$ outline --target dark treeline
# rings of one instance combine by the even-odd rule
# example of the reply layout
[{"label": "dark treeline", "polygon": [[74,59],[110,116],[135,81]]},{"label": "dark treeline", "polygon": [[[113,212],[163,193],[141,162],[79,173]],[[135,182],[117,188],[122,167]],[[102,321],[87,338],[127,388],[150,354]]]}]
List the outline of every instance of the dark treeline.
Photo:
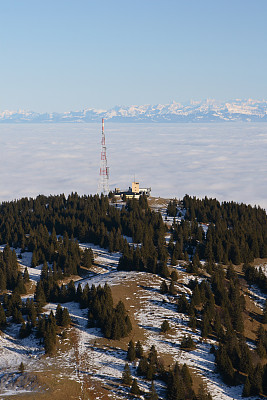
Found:
[{"label": "dark treeline", "polygon": [[100,327],[105,337],[118,340],[128,335],[132,328],[130,319],[122,301],[119,301],[115,308],[113,305],[113,300],[111,290],[109,286],[106,283],[103,288],[100,285],[96,288],[93,284],[90,289],[87,283],[83,288],[79,283],[77,290],[72,279],[67,285],[59,286],[51,269],[49,269],[44,265],[41,276],[41,280],[37,284],[35,294],[35,300],[37,304],[37,308],[39,312],[46,302],[50,301],[58,303],[63,303],[75,301],[79,303],[82,309],[88,308],[88,326],[91,327],[96,326]]},{"label": "dark treeline", "polygon": [[[189,326],[194,330],[199,327],[203,339],[210,337],[218,339],[218,348],[214,351],[217,368],[226,384],[231,385],[244,384],[244,396],[267,394],[266,378],[267,370],[267,366],[262,366],[262,362],[265,358],[267,353],[267,333],[261,325],[258,333],[256,351],[251,350],[247,344],[244,334],[245,298],[241,293],[239,279],[231,263],[227,270],[226,274],[221,266],[213,266],[213,271],[209,280],[203,280],[200,284],[196,279],[190,282],[189,286],[192,291],[189,301],[183,293],[178,299],[178,312],[188,313],[189,317]],[[246,377],[246,382],[244,383],[244,377]]]},{"label": "dark treeline", "polygon": [[10,294],[5,293],[2,298],[2,304],[0,304],[0,329],[6,328],[7,322],[7,318],[12,316],[12,322],[21,325],[20,332],[20,337],[24,338],[35,332],[37,337],[42,338],[46,353],[53,353],[56,347],[56,326],[65,327],[71,323],[70,317],[67,308],[63,308],[58,303],[55,316],[51,313],[49,317],[42,314],[42,308],[48,300],[47,295],[53,296],[53,301],[64,304],[64,303],[75,301],[79,303],[81,308],[88,308],[88,326],[91,327],[95,326],[100,327],[105,337],[111,339],[118,340],[128,335],[132,329],[131,322],[122,300],[114,308],[111,290],[106,283],[104,287],[98,286],[99,287],[85,285],[84,290],[79,284],[76,290],[73,280],[67,285],[57,286],[57,291],[47,292],[49,289],[45,276],[37,284],[34,299],[28,299],[23,302],[18,291],[15,290]]},{"label": "dark treeline", "polygon": [[99,326],[101,329],[105,337],[111,339],[118,340],[128,335],[132,329],[132,325],[129,317],[123,302],[119,301],[115,308],[113,306],[113,302],[111,290],[107,284],[102,288],[100,285],[96,288],[93,284],[91,288],[87,285],[85,286],[83,292],[79,286],[76,293],[79,293],[81,307],[88,307],[88,324],[90,327],[95,326]]},{"label": "dark treeline", "polygon": [[[259,257],[263,258],[267,256],[267,216],[265,211],[259,207],[252,207],[248,205],[231,202],[226,202],[220,203],[215,199],[199,199],[186,195],[183,199],[182,203],[186,211],[185,220],[180,224],[174,224],[173,235],[176,242],[174,249],[176,259],[185,258],[185,252],[192,254],[196,251],[200,259],[204,259],[211,261],[222,262],[226,264],[231,260],[235,265],[244,262],[250,262]],[[198,223],[208,224],[208,230],[205,236],[203,230]],[[170,207],[173,213],[173,202]]]},{"label": "dark treeline", "polygon": [[124,229],[128,232],[128,236],[133,231],[133,241],[142,245],[132,246],[124,246],[123,251],[123,255],[119,261],[118,269],[127,271],[131,270],[144,271],[154,273],[167,273],[166,263],[168,256],[165,240],[166,227],[160,214],[152,211],[147,207],[147,201],[145,197],[140,197],[139,202],[131,199],[127,204],[122,216],[125,223]]},{"label": "dark treeline", "polygon": [[6,328],[7,322],[7,318],[12,317],[11,323],[20,324],[19,337],[24,338],[28,337],[31,333],[35,333],[36,337],[40,339],[44,346],[46,354],[54,353],[56,347],[58,327],[67,327],[71,322],[68,310],[66,308],[62,309],[60,305],[58,305],[55,317],[52,311],[49,316],[41,314],[39,304],[32,299],[27,299],[26,301],[22,301],[21,297],[18,291],[16,289],[10,294],[5,293],[2,299],[2,303],[0,306],[0,329]]},{"label": "dark treeline", "polygon": [[[203,386],[202,388],[202,392],[196,395],[193,389],[193,383],[191,375],[186,364],[180,367],[177,362],[173,368],[166,369],[163,362],[159,356],[154,345],[152,345],[147,355],[144,353],[142,345],[139,340],[136,344],[131,340],[128,345],[127,358],[126,356],[128,362],[132,362],[138,359],[137,374],[148,380],[153,382],[155,379],[159,379],[165,382],[166,386],[166,395],[168,400],[194,400],[198,399],[203,400],[212,400],[211,396]],[[130,368],[127,362],[122,375],[122,380],[125,385],[130,386],[133,382],[130,372]],[[154,398],[158,398],[154,387],[151,392],[153,392],[155,397]],[[152,398],[150,393],[149,393],[148,398]]]},{"label": "dark treeline", "polygon": [[[141,261],[140,259],[141,268],[153,271],[157,259],[166,260],[168,256],[164,239],[165,227],[160,214],[150,210],[145,196],[141,196],[139,201],[129,200],[122,210],[117,209],[114,205],[110,205],[107,197],[101,196],[80,196],[71,193],[67,198],[63,195],[55,196],[39,196],[35,199],[24,198],[20,200],[9,202],[5,202],[0,205],[0,244],[7,244],[15,248],[21,248],[21,251],[33,251],[32,262],[33,267],[46,261],[54,264],[56,270],[67,275],[79,273],[79,267],[81,263],[81,254],[78,244],[74,238],[81,242],[90,242],[108,248],[110,252],[117,251],[123,252],[127,260],[127,269],[134,268],[132,264],[131,249],[123,235],[132,237],[134,242],[142,244]],[[0,272],[4,273],[5,268],[0,268]],[[121,261],[121,269],[125,263]]]},{"label": "dark treeline", "polygon": [[[42,242],[48,236],[48,232],[63,236],[65,232],[69,238],[74,237],[83,242],[91,242],[114,251],[122,249],[124,243],[121,239],[121,234],[131,236],[136,243],[142,243],[150,236],[157,245],[158,229],[162,227],[159,216],[148,208],[146,197],[141,195],[139,201],[129,200],[126,207],[121,210],[110,204],[108,198],[104,196],[81,196],[73,193],[66,198],[65,195],[51,196],[39,196],[35,199],[24,198],[20,200],[9,202],[5,202],[0,205],[0,243],[24,249],[30,246],[30,251],[43,247],[43,252],[50,252]],[[48,256],[44,257],[48,262]]]},{"label": "dark treeline", "polygon": [[121,235],[122,229],[122,220],[120,211],[109,205],[108,198],[96,196],[85,196],[81,197],[76,194],[71,194],[67,198],[63,195],[55,196],[39,196],[35,199],[29,199],[25,198],[17,201],[2,203],[0,207],[0,243],[7,243],[13,247],[33,252],[32,261],[32,267],[45,261],[56,263],[57,268],[63,271],[66,276],[78,272],[81,259],[81,254],[77,243],[73,238],[83,242],[91,242],[110,249],[112,251],[121,249],[124,242]]},{"label": "dark treeline", "polygon": [[[41,317],[42,308],[47,301],[62,303],[75,301],[88,310],[88,325],[100,327],[106,338],[117,339],[128,335],[132,328],[129,317],[122,302],[114,306],[110,289],[107,284],[103,287],[75,286],[73,280],[67,285],[59,285],[58,281],[65,276],[79,273],[82,266],[89,269],[94,261],[92,250],[81,251],[78,242],[91,242],[113,251],[123,252],[117,269],[144,271],[159,274],[165,278],[169,278],[168,258],[174,266],[179,259],[187,260],[187,272],[198,274],[203,267],[199,260],[204,259],[208,278],[199,283],[196,279],[189,284],[192,294],[189,299],[183,294],[178,299],[177,312],[188,313],[190,329],[200,328],[202,338],[212,337],[218,340],[218,348],[214,350],[217,368],[228,385],[244,383],[244,396],[266,394],[267,368],[264,362],[267,351],[267,338],[265,329],[259,329],[255,351],[248,347],[244,334],[245,300],[241,293],[239,281],[232,264],[244,263],[243,270],[246,279],[249,283],[256,284],[266,293],[266,278],[264,274],[250,265],[254,258],[267,257],[267,213],[260,208],[229,202],[220,203],[213,199],[197,199],[185,195],[181,207],[184,217],[178,224],[175,219],[172,228],[172,237],[167,247],[165,241],[166,227],[160,214],[149,209],[146,197],[141,196],[139,200],[129,200],[121,211],[111,204],[105,196],[81,196],[72,193],[67,199],[64,195],[54,196],[39,196],[35,199],[25,199],[2,203],[0,207],[0,244],[7,244],[0,254],[0,291],[12,290],[12,294],[4,294],[0,308],[0,328],[4,328],[10,316],[14,323],[21,324],[20,335],[25,337],[35,330],[43,342],[48,353],[55,349],[55,326],[67,324],[66,311],[59,309],[56,316]],[[140,356],[138,372],[150,380],[160,376],[168,385],[168,399],[194,398],[191,386],[183,381],[182,367],[177,366],[172,370],[163,373],[161,364],[154,349],[147,355]],[[21,303],[20,294],[25,293],[28,276],[27,269],[23,274],[19,271],[15,252],[10,247],[32,252],[32,266],[43,264],[41,278],[37,285],[34,299]],[[170,286],[163,280],[160,291],[176,296],[174,283],[177,279],[173,271]],[[169,204],[167,212],[176,218],[178,203],[175,199]],[[183,348],[190,350],[195,345],[189,336],[184,338]],[[135,245],[129,245],[123,235],[132,237]],[[262,323],[267,321],[267,307],[265,307]],[[220,264],[229,265],[226,274]],[[207,233],[203,229],[202,224],[207,224]]]},{"label": "dark treeline", "polygon": [[11,290],[18,286],[20,286],[21,282],[21,275],[18,270],[18,266],[17,259],[15,251],[11,251],[10,247],[8,245],[4,248],[3,252],[0,252],[0,290],[3,291],[7,289]]},{"label": "dark treeline", "polygon": [[245,275],[246,280],[251,284],[255,284],[265,293],[267,293],[267,278],[265,274],[263,272],[261,268],[257,269],[251,265],[246,263],[244,263],[243,267],[243,271]]}]

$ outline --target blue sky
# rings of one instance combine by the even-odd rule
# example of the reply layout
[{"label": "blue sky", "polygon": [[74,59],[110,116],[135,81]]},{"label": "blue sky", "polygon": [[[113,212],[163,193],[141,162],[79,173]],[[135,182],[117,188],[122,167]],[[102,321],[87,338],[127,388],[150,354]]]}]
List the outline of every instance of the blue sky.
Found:
[{"label": "blue sky", "polygon": [[267,97],[267,23],[267,0],[236,0],[232,1],[188,0],[137,0],[131,1],[123,0],[45,0],[0,0],[0,111],[22,109],[38,111],[64,111],[81,109],[89,107],[108,108],[118,104],[125,105],[153,103],[183,102],[192,99],[214,98],[222,101],[235,98],[249,98],[262,99]]}]

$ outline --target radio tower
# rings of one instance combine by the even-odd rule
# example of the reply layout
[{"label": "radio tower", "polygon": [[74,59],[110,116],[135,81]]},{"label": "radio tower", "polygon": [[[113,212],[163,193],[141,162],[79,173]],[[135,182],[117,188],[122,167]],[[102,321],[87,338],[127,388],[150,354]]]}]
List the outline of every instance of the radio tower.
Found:
[{"label": "radio tower", "polygon": [[104,125],[104,119],[102,119],[102,131],[101,148],[101,152],[100,171],[98,187],[98,192],[99,196],[101,194],[108,195],[109,191],[109,167],[107,167],[107,163],[106,146],[105,142]]}]

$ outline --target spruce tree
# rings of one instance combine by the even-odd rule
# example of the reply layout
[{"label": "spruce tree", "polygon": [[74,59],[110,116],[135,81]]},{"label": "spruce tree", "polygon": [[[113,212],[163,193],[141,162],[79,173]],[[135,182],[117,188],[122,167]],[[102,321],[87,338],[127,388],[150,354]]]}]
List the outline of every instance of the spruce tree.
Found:
[{"label": "spruce tree", "polygon": [[19,373],[23,374],[25,370],[25,367],[22,361],[19,366]]},{"label": "spruce tree", "polygon": [[21,327],[19,333],[19,337],[23,339],[24,338],[28,337],[30,335],[31,331],[31,326],[27,321],[27,325],[24,321],[21,325]]},{"label": "spruce tree", "polygon": [[184,293],[182,293],[182,294],[178,299],[177,304],[178,312],[183,313],[188,313],[189,308],[189,304]]},{"label": "spruce tree", "polygon": [[251,389],[250,394],[253,395],[258,395],[263,392],[262,391],[263,387],[262,386],[262,380],[263,372],[261,364],[258,364],[255,368],[250,377],[249,377],[251,385]]},{"label": "spruce tree", "polygon": [[16,286],[16,291],[21,294],[26,294],[26,288],[24,282],[23,276],[21,272],[18,272]]},{"label": "spruce tree", "polygon": [[202,382],[199,386],[198,391],[197,400],[212,400],[212,397],[208,391],[206,385],[205,386]]},{"label": "spruce tree", "polygon": [[193,350],[196,348],[196,345],[191,336],[192,335],[185,336],[187,335],[184,335],[181,341],[181,349],[186,350],[188,351]]},{"label": "spruce tree", "polygon": [[174,250],[171,257],[171,265],[173,266],[177,265],[177,261]]},{"label": "spruce tree", "polygon": [[6,326],[7,321],[6,320],[6,315],[3,307],[1,303],[0,304],[0,329],[1,329]]},{"label": "spruce tree", "polygon": [[136,356],[136,353],[134,344],[132,340],[131,339],[128,345],[127,358],[127,360],[131,362],[135,360]]},{"label": "spruce tree", "polygon": [[63,310],[60,304],[58,304],[56,310],[56,312],[55,316],[57,325],[61,326],[62,324],[62,316]]},{"label": "spruce tree", "polygon": [[169,329],[170,331],[170,326],[167,320],[164,320],[161,325],[161,329],[160,329],[162,333],[166,333]]},{"label": "spruce tree", "polygon": [[197,320],[195,316],[196,315],[192,315],[189,320],[188,325],[193,331],[195,331],[197,324]]},{"label": "spruce tree", "polygon": [[149,363],[152,365],[156,365],[157,361],[157,351],[154,345],[152,345],[149,352],[148,359]]},{"label": "spruce tree", "polygon": [[158,400],[158,396],[155,388],[154,382],[152,380],[151,387],[151,388],[147,398],[149,400]]},{"label": "spruce tree", "polygon": [[163,280],[160,286],[160,291],[163,295],[164,294],[168,293],[168,287],[165,280]]},{"label": "spruce tree", "polygon": [[251,392],[251,386],[249,378],[247,376],[243,389],[242,396],[245,397],[249,397]]},{"label": "spruce tree", "polygon": [[30,279],[27,267],[26,267],[24,271],[23,278],[25,284],[29,282]]},{"label": "spruce tree", "polygon": [[169,286],[168,292],[170,293],[168,294],[175,295],[177,292],[175,288],[174,281],[172,280]]},{"label": "spruce tree", "polygon": [[267,324],[267,300],[265,300],[265,304],[263,312],[263,316],[262,321],[263,324]]},{"label": "spruce tree", "polygon": [[130,392],[134,395],[135,395],[139,396],[141,393],[141,391],[140,390],[136,379],[134,379],[132,384]]},{"label": "spruce tree", "polygon": [[67,327],[69,324],[70,326],[71,320],[68,309],[66,308],[64,308],[62,314],[62,320],[61,324],[63,327]]},{"label": "spruce tree", "polygon": [[204,338],[207,338],[208,334],[209,336],[210,330],[210,324],[207,314],[205,313],[203,317],[202,324],[201,336]]},{"label": "spruce tree", "polygon": [[132,378],[129,365],[127,364],[129,363],[126,363],[124,369],[124,370],[122,374],[122,383],[128,386],[130,386],[132,383]]},{"label": "spruce tree", "polygon": [[138,374],[142,376],[146,376],[148,368],[148,361],[146,357],[144,355],[140,360],[138,365],[137,372]]},{"label": "spruce tree", "polygon": [[178,280],[178,276],[177,271],[173,270],[171,273],[170,277],[171,279],[172,280],[176,282]]},{"label": "spruce tree", "polygon": [[136,357],[140,359],[141,359],[141,356],[142,358],[144,352],[143,349],[143,348],[140,341],[139,340],[136,344],[135,349]]},{"label": "spruce tree", "polygon": [[88,248],[84,250],[82,257],[82,263],[85,268],[89,269],[91,268],[94,261],[94,257],[93,252],[91,248]]},{"label": "spruce tree", "polygon": [[42,281],[38,281],[36,286],[35,295],[35,299],[38,304],[39,311],[45,304],[46,302],[46,297],[45,295]]},{"label": "spruce tree", "polygon": [[38,262],[35,252],[33,252],[32,256],[31,267],[34,268],[36,267]]}]

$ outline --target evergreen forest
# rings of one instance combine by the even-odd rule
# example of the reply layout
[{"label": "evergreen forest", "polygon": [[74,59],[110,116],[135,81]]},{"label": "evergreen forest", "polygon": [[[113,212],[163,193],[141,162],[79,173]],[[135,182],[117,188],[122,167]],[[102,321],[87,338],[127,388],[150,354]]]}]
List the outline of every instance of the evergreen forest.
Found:
[{"label": "evergreen forest", "polygon": [[[4,250],[0,252],[0,328],[3,332],[11,324],[20,325],[19,338],[26,338],[33,334],[39,339],[46,355],[54,355],[57,350],[58,335],[73,324],[65,303],[76,302],[82,310],[86,310],[88,328],[99,328],[106,339],[119,341],[132,335],[133,323],[122,299],[114,301],[111,287],[103,281],[101,285],[74,283],[77,278],[86,276],[95,264],[95,254],[91,247],[84,249],[79,244],[84,243],[99,246],[111,254],[120,253],[117,271],[134,271],[152,274],[162,279],[158,292],[175,300],[177,316],[185,315],[192,332],[199,331],[203,342],[213,341],[210,350],[214,357],[217,371],[224,383],[230,386],[242,385],[243,396],[267,396],[267,301],[263,304],[261,316],[257,316],[257,328],[253,345],[248,337],[247,321],[256,319],[247,308],[248,301],[244,288],[255,286],[266,300],[267,280],[266,272],[255,266],[255,259],[267,259],[267,212],[259,207],[231,202],[219,202],[215,199],[199,199],[185,195],[182,200],[171,200],[167,206],[165,219],[162,213],[150,207],[147,197],[143,195],[137,200],[129,200],[120,208],[112,196],[80,196],[74,192],[67,197],[63,194],[55,196],[39,196],[35,199],[25,198],[0,204],[0,244]],[[159,378],[166,387],[165,396],[166,400],[201,399],[212,399],[207,389],[197,392],[194,388],[191,373],[186,364],[177,362],[167,368],[158,356],[156,346],[151,346],[149,352],[144,352],[141,341],[130,340],[128,347],[122,379],[122,383],[132,396],[139,396],[142,392],[136,379],[131,376],[130,363],[138,363],[136,374],[151,383],[148,399],[159,398],[154,383]],[[19,262],[24,253],[31,253],[31,268],[43,267],[31,298],[26,296],[30,280],[28,270],[19,268]],[[187,291],[179,292],[177,288],[178,275],[177,264],[193,278],[186,285]],[[180,346],[183,351],[189,352],[197,349],[197,344],[188,333],[182,340]],[[163,320],[159,333],[166,336],[171,330],[172,321]],[[55,312],[44,313],[44,306],[48,303],[58,304]]]}]

